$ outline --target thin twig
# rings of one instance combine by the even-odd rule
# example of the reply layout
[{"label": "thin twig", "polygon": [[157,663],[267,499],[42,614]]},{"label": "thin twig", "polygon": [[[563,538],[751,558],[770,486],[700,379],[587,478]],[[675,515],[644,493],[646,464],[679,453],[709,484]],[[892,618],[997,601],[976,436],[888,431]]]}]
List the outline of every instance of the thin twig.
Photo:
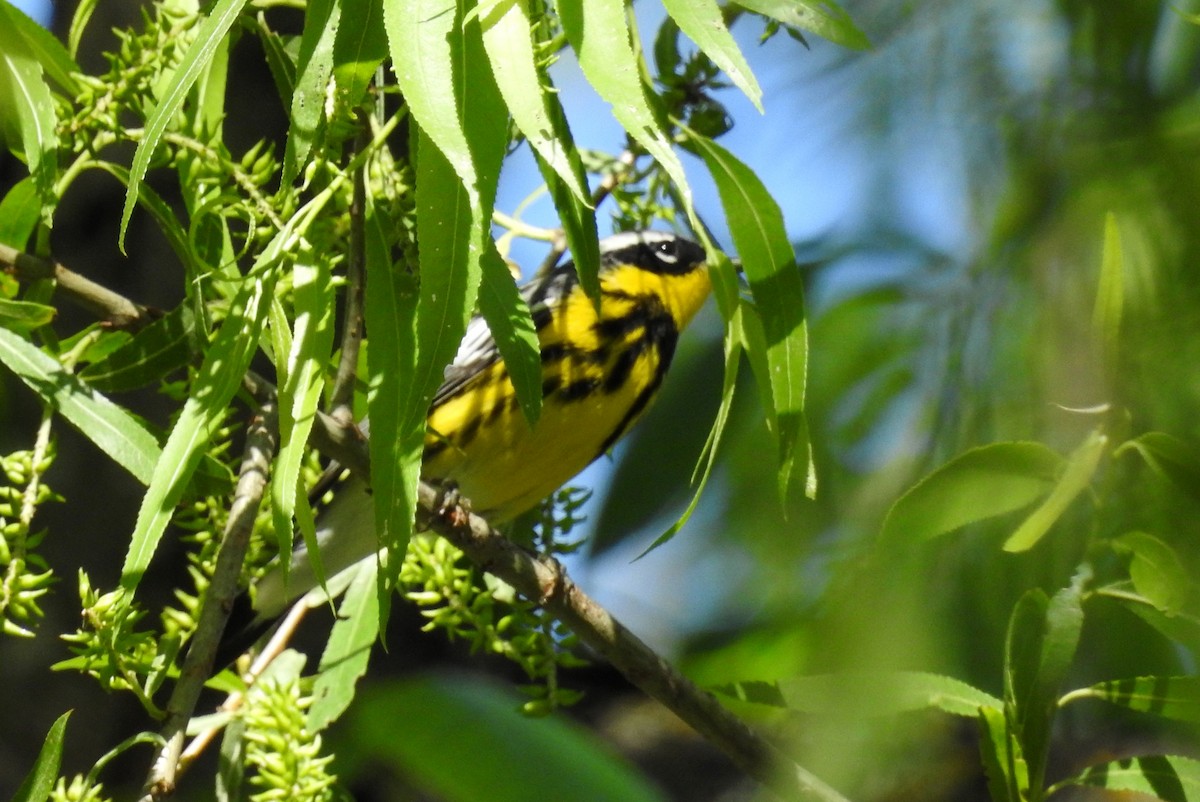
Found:
[{"label": "thin twig", "polygon": [[[789,799],[846,802],[843,796],[791,760],[718,702],[713,695],[700,689],[629,630],[573,582],[558,561],[526,551],[493,528],[485,519],[466,510],[464,504],[442,509],[442,492],[423,481],[418,488],[418,528],[437,532],[463,551],[472,562],[543,606],[611,664],[633,684],[681,718],[751,776]],[[313,444],[352,470],[369,463],[366,441],[351,432],[337,432],[339,425],[328,416],[319,415],[313,430]]]},{"label": "thin twig", "polygon": [[261,407],[250,423],[238,481],[210,584],[205,596],[195,631],[177,681],[167,706],[167,720],[162,732],[165,744],[157,755],[148,777],[142,802],[155,802],[173,793],[187,725],[193,714],[205,681],[209,676],[220,639],[239,589],[239,579],[246,551],[267,483],[270,465],[277,445],[278,431],[276,404],[273,395],[261,400]]},{"label": "thin twig", "polygon": [[6,245],[0,244],[0,267],[24,281],[54,279],[58,287],[69,300],[98,317],[114,328],[135,330],[151,322],[161,315],[135,302],[70,270],[59,263],[19,251]]}]

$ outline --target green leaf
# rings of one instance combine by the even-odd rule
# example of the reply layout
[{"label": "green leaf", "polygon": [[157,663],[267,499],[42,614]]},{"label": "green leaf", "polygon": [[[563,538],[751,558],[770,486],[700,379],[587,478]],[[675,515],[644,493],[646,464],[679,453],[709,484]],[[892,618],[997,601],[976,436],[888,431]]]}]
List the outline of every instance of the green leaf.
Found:
[{"label": "green leaf", "polygon": [[[393,224],[382,208],[375,206],[369,193],[366,198],[365,231],[366,235],[365,320],[370,336],[367,358],[369,379],[368,406],[371,431],[369,441],[372,469],[371,482],[377,532],[382,545],[407,539],[416,510],[416,484],[419,477],[426,410],[417,411],[420,396],[414,388],[417,354],[416,320],[419,291],[416,277],[405,264],[392,265],[390,247]],[[449,187],[462,189],[456,180],[451,180]]]},{"label": "green leaf", "polygon": [[1083,622],[1079,581],[1048,599],[1041,589],[1030,590],[1020,599],[1010,619],[1005,656],[1005,703],[1009,725],[1021,744],[1021,751],[1028,765],[1028,774],[1033,787],[1041,787],[1045,771],[1050,733],[1060,688],[1076,652]]},{"label": "green leaf", "polygon": [[294,318],[294,330],[290,331],[289,344],[285,352],[276,354],[277,364],[281,364],[279,390],[279,446],[270,480],[273,519],[277,538],[284,553],[291,549],[293,529],[292,520],[296,507],[305,448],[316,417],[324,385],[324,372],[332,348],[335,299],[328,261],[319,259],[311,264],[301,259],[292,267]]},{"label": "green leaf", "polygon": [[7,28],[11,35],[20,39],[29,53],[35,58],[50,79],[54,81],[66,94],[73,95],[79,91],[78,82],[72,73],[82,72],[79,66],[55,36],[6,0],[0,0],[0,28]]},{"label": "green leaf", "polygon": [[[733,337],[725,337],[723,344],[724,353],[721,401],[697,464],[697,469],[700,473],[699,482],[693,474],[694,493],[687,507],[676,521],[639,555],[638,559],[669,541],[685,526],[697,507],[715,464],[720,443],[729,419],[734,397],[741,356],[743,349],[739,340]],[[731,325],[736,326],[744,310],[739,306]],[[718,258],[728,261],[727,257],[721,254]]]},{"label": "green leaf", "polygon": [[1089,698],[1099,699],[1134,710],[1173,719],[1200,723],[1200,676],[1143,676],[1102,682],[1064,695],[1059,702],[1060,707],[1074,701]]},{"label": "green leaf", "polygon": [[334,46],[341,21],[342,5],[338,0],[313,0],[307,5],[304,25],[293,79],[294,89],[291,98],[288,138],[285,153],[283,183],[290,183],[297,175],[301,166],[306,162],[313,146],[324,114],[326,95],[334,64]]},{"label": "green leaf", "polygon": [[1115,599],[1127,609],[1140,618],[1168,639],[1189,649],[1196,658],[1200,658],[1200,617],[1183,611],[1168,615],[1152,605],[1150,601],[1137,596],[1128,588],[1129,583],[1118,583],[1107,589],[1116,591]]},{"label": "green leaf", "polygon": [[528,305],[521,295],[515,282],[493,244],[485,253],[479,300],[479,307],[497,344],[525,416],[532,427],[540,415],[542,396],[542,370],[539,341]]},{"label": "green leaf", "polygon": [[1064,463],[1063,459],[1050,449],[1037,442],[1005,442],[986,445],[966,451],[924,477],[893,504],[883,523],[881,537],[883,543],[893,545],[931,539],[969,524],[1025,507],[1049,492]]},{"label": "green leaf", "polygon": [[0,298],[0,327],[25,332],[47,324],[55,318],[57,311],[54,307],[32,302],[20,301],[14,301]]},{"label": "green leaf", "polygon": [[[695,219],[691,192],[681,163],[650,107],[641,79],[641,65],[632,48],[623,0],[561,0],[556,6],[564,32],[577,57],[584,76],[600,96],[611,105],[612,114],[628,134],[642,146],[666,172],[680,193],[685,211],[690,219]],[[695,228],[701,227],[696,220]]]},{"label": "green leaf", "polygon": [[853,21],[845,11],[829,0],[737,0],[736,4],[753,12],[778,21],[787,26],[810,31],[836,44],[855,50],[867,49],[871,47],[869,40],[855,25]]},{"label": "green leaf", "polygon": [[[275,271],[254,271],[244,281],[219,328],[191,387],[189,396],[166,442],[141,505],[122,571],[121,586],[131,592],[136,588],[156,549],[165,528],[208,444],[225,417],[226,407],[239,387],[251,360],[257,350],[274,287]],[[291,231],[285,227],[260,256],[260,265],[278,260],[280,247],[291,240]]]},{"label": "green leaf", "polygon": [[379,65],[387,55],[387,41],[383,23],[383,12],[380,0],[340,0],[344,10],[334,41],[334,77],[342,102],[348,105],[357,105],[362,101]]},{"label": "green leaf", "polygon": [[499,90],[517,127],[526,138],[532,148],[576,199],[587,203],[588,194],[579,164],[579,158],[571,143],[561,137],[561,114],[551,113],[550,104],[559,104],[556,95],[541,85],[550,79],[538,72],[535,62],[535,47],[529,19],[528,0],[505,0],[478,6],[483,43]]},{"label": "green leaf", "polygon": [[14,333],[0,328],[0,360],[27,385],[55,408],[84,435],[90,439],[105,453],[143,483],[149,482],[161,457],[159,446],[153,435],[134,416],[64,370],[60,363]]},{"label": "green leaf", "polygon": [[[850,712],[866,716],[884,716],[929,709],[936,709],[957,716],[976,717],[981,707],[1003,708],[1002,700],[963,682],[946,676],[923,672],[902,671],[885,673],[833,674],[790,678],[767,684],[775,690],[779,706],[806,713],[833,714]],[[730,689],[722,691],[745,699],[746,683],[739,683]],[[751,694],[769,699],[759,688]]]},{"label": "green leaf", "polygon": [[22,18],[30,25],[35,24],[4,0],[0,0],[0,138],[8,138],[10,147],[19,147],[38,191],[42,217],[48,221],[55,200],[54,185],[57,178],[57,113],[52,94],[43,77],[43,67],[22,31],[25,26],[18,21]]},{"label": "green leaf", "polygon": [[1078,776],[1060,783],[1055,787],[1071,785],[1102,788],[1110,790],[1146,794],[1166,802],[1186,802],[1200,798],[1200,761],[1189,757],[1162,755],[1151,755],[1122,759],[1092,766]]},{"label": "green leaf", "polygon": [[558,716],[535,719],[518,713],[520,699],[507,692],[466,676],[424,677],[377,686],[362,695],[348,730],[361,753],[383,761],[426,793],[449,802],[530,802],[536,800],[651,802],[663,798],[629,766],[615,757],[583,729]]},{"label": "green leaf", "polygon": [[761,102],[762,91],[725,23],[720,6],[713,0],[664,0],[664,7],[669,15],[696,44],[730,79],[747,97],[761,114],[763,110]]},{"label": "green leaf", "polygon": [[1137,591],[1161,611],[1170,614],[1180,611],[1190,596],[1194,585],[1187,571],[1175,550],[1161,540],[1145,532],[1130,532],[1113,540],[1114,549],[1119,553],[1131,555],[1130,576]]},{"label": "green leaf", "polygon": [[313,688],[313,703],[307,714],[308,728],[314,732],[320,731],[339,718],[349,706],[354,697],[356,683],[366,672],[372,645],[379,636],[380,620],[379,597],[375,591],[377,579],[377,561],[365,559],[354,568],[355,574],[343,598],[327,644],[320,661],[319,673]]},{"label": "green leaf", "polygon": [[127,391],[164,379],[166,375],[187,363],[191,353],[191,342],[194,335],[194,317],[187,305],[181,305],[136,333],[130,339],[102,358],[88,365],[78,374],[91,385],[103,391]]},{"label": "green leaf", "polygon": [[1002,711],[992,707],[982,707],[979,711],[979,721],[982,734],[980,741],[980,752],[987,780],[991,802],[1023,802],[1029,798],[1028,794],[1030,787],[1027,765],[1021,753],[1020,745],[1012,732]]},{"label": "green leaf", "polygon": [[217,0],[209,14],[200,25],[192,41],[172,76],[157,105],[147,121],[131,165],[125,202],[122,213],[118,244],[124,252],[125,234],[147,170],[157,148],[175,116],[182,106],[194,84],[205,72],[216,55],[224,46],[224,40],[230,28],[237,20],[247,0]]},{"label": "green leaf", "polygon": [[1108,444],[1107,436],[1094,430],[1089,436],[1067,459],[1066,464],[1056,484],[1042,504],[1032,512],[1004,544],[1004,551],[1019,552],[1032,548],[1062,515],[1077,496],[1088,487]]},{"label": "green leaf", "polygon": [[42,802],[49,798],[60,768],[66,726],[71,710],[60,716],[51,727],[48,733],[33,767],[12,798],[12,802]]},{"label": "green leaf", "polygon": [[1152,431],[1121,444],[1114,452],[1114,458],[1129,450],[1136,451],[1153,471],[1173,483],[1177,488],[1200,500],[1200,460],[1196,457],[1197,449],[1188,443],[1167,433]]},{"label": "green leaf", "polygon": [[1106,215],[1103,248],[1100,273],[1092,320],[1092,337],[1101,349],[1104,367],[1111,372],[1117,370],[1117,359],[1120,336],[1120,327],[1124,303],[1124,262],[1121,247],[1120,231],[1114,214],[1110,212]]},{"label": "green leaf", "polygon": [[40,205],[37,188],[31,175],[14,184],[0,202],[0,244],[5,244],[20,251],[24,251],[39,219]]},{"label": "green leaf", "polygon": [[786,495],[797,459],[804,467],[806,496],[815,496],[815,474],[804,411],[807,364],[807,326],[802,277],[785,229],[781,209],[752,170],[712,140],[687,130],[687,142],[701,156],[714,179],[755,303],[753,310],[762,321],[769,386],[759,388],[763,398],[769,398],[768,419],[773,421],[779,448],[779,483],[781,495]]}]

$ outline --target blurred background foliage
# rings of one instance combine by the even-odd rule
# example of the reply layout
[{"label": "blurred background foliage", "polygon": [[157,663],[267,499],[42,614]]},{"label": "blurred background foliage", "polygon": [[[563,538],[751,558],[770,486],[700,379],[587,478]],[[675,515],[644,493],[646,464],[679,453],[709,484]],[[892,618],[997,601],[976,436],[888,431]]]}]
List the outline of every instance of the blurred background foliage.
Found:
[{"label": "blurred background foliage", "polygon": [[[764,175],[795,229],[810,288],[809,421],[816,450],[819,494],[779,509],[773,451],[747,370],[716,477],[692,522],[671,545],[630,563],[688,502],[687,480],[719,398],[720,340],[715,313],[684,340],[662,400],[614,456],[607,492],[597,492],[591,550],[578,569],[580,580],[703,683],[902,668],[948,674],[1000,695],[1008,615],[1026,589],[1065,587],[1094,539],[1143,528],[1172,545],[1195,576],[1200,560],[1199,488],[1166,484],[1128,454],[1104,463],[1092,488],[1033,550],[1016,555],[1000,550],[1019,517],[1002,517],[882,556],[874,544],[891,503],[924,475],[970,447],[1002,440],[1037,440],[1066,455],[1101,423],[1118,439],[1158,430],[1196,444],[1200,353],[1200,27],[1187,17],[1197,2],[929,0],[917,3],[847,0],[843,3],[875,47],[853,54],[813,39],[810,52],[746,45],[748,59],[765,84],[768,114],[763,120],[734,119],[772,151],[749,163]],[[808,715],[787,720],[746,704],[738,712],[787,724],[805,765],[855,800],[984,799],[973,723],[934,714],[881,719]],[[590,692],[578,713],[682,800],[754,798],[754,791],[692,737],[599,666],[569,679]],[[45,676],[45,661],[0,640],[0,671],[10,692],[4,704],[0,788],[13,787],[63,703],[45,710],[44,693],[78,709],[65,771],[82,770],[141,714],[129,699],[101,699],[75,676]],[[121,195],[116,183],[82,179],[57,218],[53,249],[60,260],[140,301],[169,308],[177,281],[160,237],[135,215],[127,262],[114,250]],[[122,554],[94,540],[108,526],[123,543],[140,493],[132,480],[100,487],[86,467],[92,446],[63,430],[52,484],[71,504],[45,511],[48,560],[113,578]],[[1089,604],[1082,644],[1068,687],[1124,676],[1196,674],[1197,643],[1170,643],[1125,609],[1101,599]],[[1200,754],[1196,729],[1094,704],[1072,705],[1059,717],[1051,757],[1051,780],[1102,758],[1149,751]],[[1115,360],[1092,335],[1105,217],[1111,211],[1119,227],[1125,266],[1124,308]],[[508,671],[415,631],[420,622],[396,609],[392,652],[375,667],[400,672],[429,666]],[[231,143],[283,136],[283,110],[254,105],[271,83],[259,56],[237,56],[238,92],[255,114],[226,123]],[[344,722],[329,735],[359,798],[406,798],[355,749],[363,734]],[[11,450],[40,414],[29,396],[7,377],[0,398],[0,450]],[[52,633],[71,630],[77,602],[69,587],[59,587],[37,640],[46,654],[62,649]],[[132,23],[136,3],[100,3],[93,30]],[[21,172],[0,155],[0,183]]]}]

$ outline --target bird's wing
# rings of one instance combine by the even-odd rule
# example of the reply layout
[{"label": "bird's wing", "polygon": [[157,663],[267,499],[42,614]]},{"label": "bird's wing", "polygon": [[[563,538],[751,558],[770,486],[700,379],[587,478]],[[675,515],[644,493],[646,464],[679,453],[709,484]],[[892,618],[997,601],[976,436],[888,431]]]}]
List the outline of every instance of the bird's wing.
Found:
[{"label": "bird's wing", "polygon": [[[432,406],[436,406],[459,393],[488,367],[502,358],[493,334],[482,316],[476,313],[469,321],[462,341],[454,359],[444,370],[444,380],[432,399]],[[520,288],[520,295],[529,306],[536,329],[540,330],[549,320],[552,310],[577,282],[573,266],[568,263],[560,266],[543,278],[529,282]]]}]

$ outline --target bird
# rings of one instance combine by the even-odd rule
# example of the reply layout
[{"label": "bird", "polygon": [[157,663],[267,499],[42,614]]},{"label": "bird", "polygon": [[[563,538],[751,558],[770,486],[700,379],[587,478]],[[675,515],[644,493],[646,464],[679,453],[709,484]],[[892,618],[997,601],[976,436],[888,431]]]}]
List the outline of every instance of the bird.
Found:
[{"label": "bird", "polygon": [[[645,412],[657,394],[673,358],[679,336],[705,302],[711,291],[705,249],[691,240],[669,232],[642,230],[615,234],[599,241],[599,310],[583,290],[573,262],[567,261],[522,286],[519,291],[529,307],[540,348],[542,406],[536,423],[530,424],[519,404],[508,370],[485,320],[478,314],[470,319],[459,348],[430,404],[422,461],[422,480],[452,488],[491,524],[502,524],[531,508],[613,447]],[[360,478],[345,475],[317,519],[316,538],[325,575],[331,577],[379,551],[369,486]],[[308,555],[302,544],[291,555],[287,572],[278,558],[256,582],[248,617],[245,596],[235,606],[236,617],[249,618],[231,641],[249,646],[300,598],[319,584]]]}]

